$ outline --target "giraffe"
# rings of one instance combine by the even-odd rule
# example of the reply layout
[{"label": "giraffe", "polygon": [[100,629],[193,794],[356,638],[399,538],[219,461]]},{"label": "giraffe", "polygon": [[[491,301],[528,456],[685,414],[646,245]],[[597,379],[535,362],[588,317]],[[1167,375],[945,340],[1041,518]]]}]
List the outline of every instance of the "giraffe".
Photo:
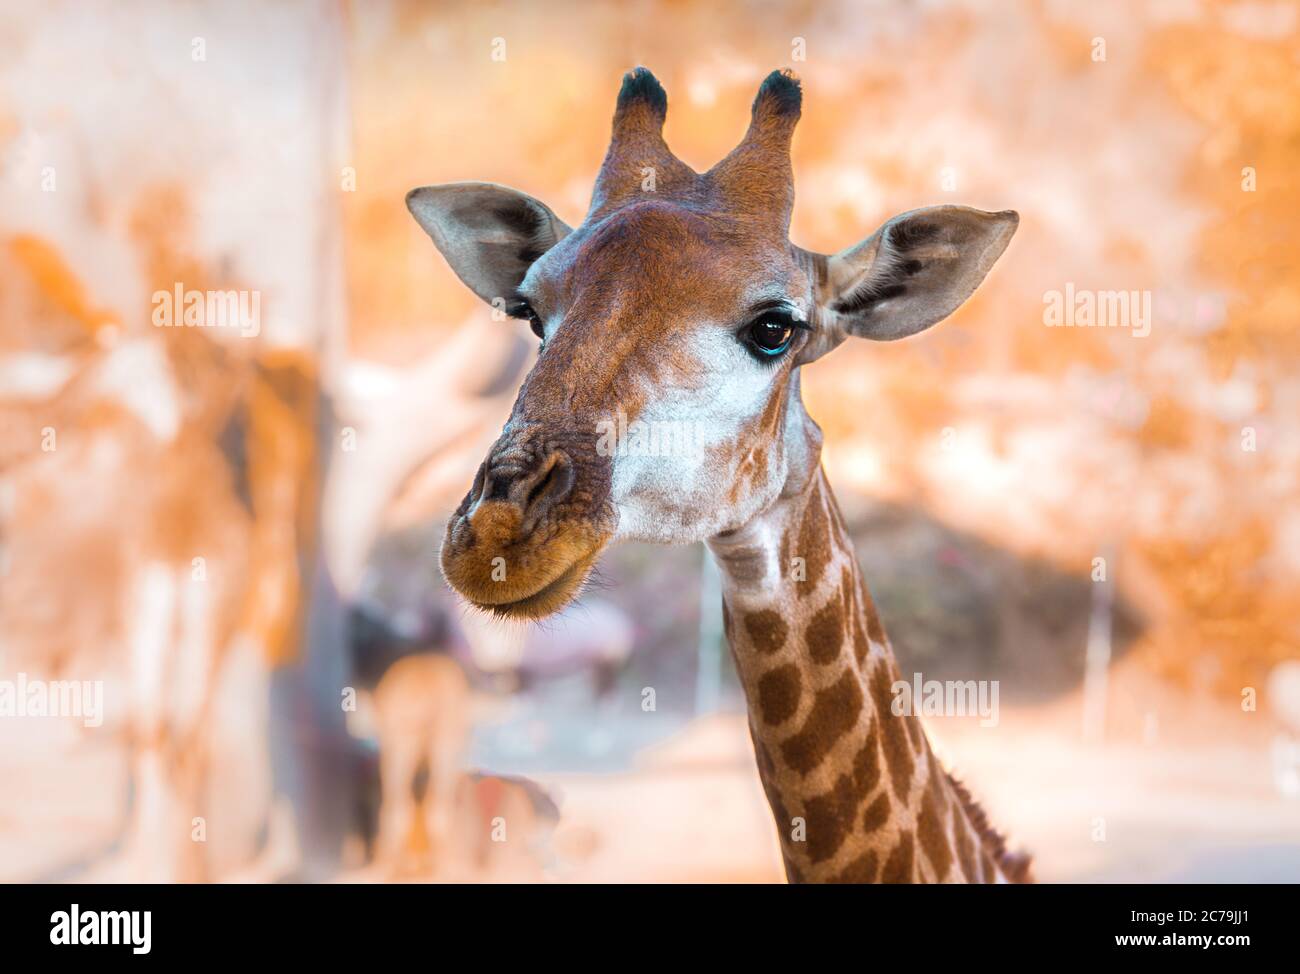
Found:
[{"label": "giraffe", "polygon": [[[584,221],[572,229],[538,199],[491,183],[463,183],[421,187],[408,194],[407,206],[462,281],[482,298],[529,325],[542,343],[510,416],[447,527],[439,559],[446,580],[470,605],[505,618],[537,619],[575,599],[601,550],[615,541],[706,542],[722,571],[725,627],[745,695],[757,765],[791,882],[1004,882],[1029,880],[1028,858],[1011,852],[963,786],[942,768],[918,719],[891,707],[898,670],[820,462],[822,435],[801,402],[800,370],[851,337],[894,341],[942,321],[972,294],[1015,233],[1019,215],[948,205],[904,212],[844,252],[826,256],[794,245],[787,239],[793,203],[792,136],[802,105],[801,84],[789,71],[775,71],[759,86],[747,132],[734,150],[708,172],[697,173],[674,156],[663,139],[667,92],[647,69],[625,75],[613,118],[612,135]],[[615,430],[688,429],[668,450],[636,448],[633,435],[610,438]]]},{"label": "giraffe", "polygon": [[[16,516],[0,517],[0,547],[12,548],[14,567],[0,587],[0,614],[9,650],[37,671],[52,675],[121,673],[121,685],[108,699],[125,758],[129,791],[120,838],[68,871],[148,882],[206,882],[217,874],[205,839],[217,758],[217,694],[247,639],[262,650],[255,664],[270,673],[294,661],[307,608],[298,559],[310,558],[319,451],[316,438],[318,379],[312,355],[285,347],[245,351],[193,329],[121,332],[119,319],[81,299],[85,285],[56,249],[36,237],[16,237],[2,250],[0,273],[27,312],[4,318],[54,334],[60,380],[32,393],[0,395],[0,418],[14,433],[0,452],[0,489],[16,495]],[[58,449],[37,452],[41,428],[57,431]],[[170,248],[149,243],[143,255],[150,264],[168,259]],[[238,828],[214,819],[229,847],[245,838]],[[155,280],[179,276],[161,264]]]},{"label": "giraffe", "polygon": [[[417,654],[398,659],[385,673],[373,694],[381,768],[380,774],[382,790],[378,834],[378,856],[394,874],[404,866],[403,855],[409,845],[417,845],[433,859],[444,857],[452,830],[455,793],[464,760],[470,724],[470,689],[463,671],[449,655]],[[417,794],[416,778],[428,777],[421,794]]]},{"label": "giraffe", "polygon": [[469,736],[478,710],[464,671],[450,656],[437,652],[417,652],[403,657],[386,669],[370,697],[379,755],[379,797],[375,860],[379,875],[389,879],[430,878],[440,880],[515,881],[540,879],[559,811],[548,791],[530,779],[471,771],[467,765]]}]

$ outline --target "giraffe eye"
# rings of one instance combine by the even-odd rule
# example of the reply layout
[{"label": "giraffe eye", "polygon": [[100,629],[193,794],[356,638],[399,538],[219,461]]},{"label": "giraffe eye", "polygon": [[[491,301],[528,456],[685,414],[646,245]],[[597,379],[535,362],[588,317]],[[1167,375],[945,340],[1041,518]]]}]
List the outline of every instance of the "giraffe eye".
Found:
[{"label": "giraffe eye", "polygon": [[541,318],[527,301],[520,299],[506,309],[506,313],[512,317],[528,321],[532,332],[540,339],[544,339],[544,327]]},{"label": "giraffe eye", "polygon": [[769,313],[748,326],[747,335],[749,344],[760,356],[772,358],[780,355],[789,347],[795,332],[795,324],[785,316]]}]

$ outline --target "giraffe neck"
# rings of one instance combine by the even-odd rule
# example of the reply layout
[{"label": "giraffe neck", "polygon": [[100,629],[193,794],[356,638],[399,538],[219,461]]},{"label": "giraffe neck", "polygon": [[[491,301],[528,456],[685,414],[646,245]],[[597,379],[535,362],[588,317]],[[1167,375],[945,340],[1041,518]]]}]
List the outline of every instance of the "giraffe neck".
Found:
[{"label": "giraffe neck", "polygon": [[892,686],[899,678],[897,666],[860,571],[848,533],[820,465],[799,486],[790,488],[771,508],[740,529],[708,542],[721,568],[726,631],[748,703],[749,724],[761,780],[775,819],[788,878],[793,882],[1005,882],[998,863],[1003,853],[1000,837],[983,826],[983,815],[935,759],[919,719],[894,713]]}]

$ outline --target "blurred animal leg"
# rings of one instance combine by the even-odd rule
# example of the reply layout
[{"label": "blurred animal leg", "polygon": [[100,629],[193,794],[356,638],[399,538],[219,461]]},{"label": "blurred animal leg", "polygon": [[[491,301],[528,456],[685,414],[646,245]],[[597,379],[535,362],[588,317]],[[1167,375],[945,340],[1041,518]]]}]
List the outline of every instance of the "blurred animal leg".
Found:
[{"label": "blurred animal leg", "polygon": [[447,740],[447,734],[431,737],[428,748],[428,781],[424,804],[435,869],[443,872],[456,851],[453,845],[455,808],[457,786],[460,776],[461,746],[459,740]]},{"label": "blurred animal leg", "polygon": [[436,868],[442,870],[457,851],[453,845],[458,785],[462,777],[470,730],[469,685],[459,665],[446,657],[435,656],[430,658],[428,663],[436,692],[429,697],[431,735],[428,744],[428,763],[429,777],[425,800],[429,817],[428,822]]},{"label": "blurred animal leg", "polygon": [[418,812],[414,791],[415,780],[422,755],[422,743],[390,729],[380,731],[380,775],[381,795],[376,860],[395,872],[404,864],[407,843]]},{"label": "blurred animal leg", "polygon": [[180,638],[173,657],[167,692],[174,709],[171,770],[174,777],[174,792],[177,802],[176,814],[184,820],[185,829],[177,850],[178,880],[200,883],[208,879],[206,796],[212,738],[213,703],[219,676],[219,642],[224,634],[219,631],[213,589],[214,581],[195,579],[182,572],[177,576],[181,594]]},{"label": "blurred animal leg", "polygon": [[132,880],[143,882],[164,882],[174,877],[173,844],[165,840],[176,823],[165,749],[167,725],[164,691],[168,655],[175,630],[177,591],[172,568],[158,561],[146,565],[133,580],[130,611],[131,749],[132,796],[127,852]]},{"label": "blurred animal leg", "polygon": [[198,726],[186,739],[183,747],[174,754],[170,767],[174,787],[172,792],[179,825],[184,826],[176,832],[175,881],[197,883],[210,881],[209,862],[206,850],[208,823],[203,807],[210,766],[209,746],[210,736],[206,727]]}]

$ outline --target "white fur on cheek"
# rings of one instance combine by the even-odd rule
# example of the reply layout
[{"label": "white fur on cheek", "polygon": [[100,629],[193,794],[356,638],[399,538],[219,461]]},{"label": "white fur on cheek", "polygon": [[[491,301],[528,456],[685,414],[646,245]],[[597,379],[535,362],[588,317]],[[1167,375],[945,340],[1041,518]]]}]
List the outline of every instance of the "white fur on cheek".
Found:
[{"label": "white fur on cheek", "polygon": [[[695,337],[697,371],[689,388],[650,388],[645,409],[618,444],[613,463],[612,497],[618,512],[618,539],[680,544],[702,540],[748,520],[772,499],[762,488],[742,497],[734,508],[727,500],[740,460],[739,450],[727,451],[727,444],[736,444],[742,427],[763,410],[778,372],[755,361],[730,332],[718,328]],[[780,480],[769,475],[769,485]]]}]

